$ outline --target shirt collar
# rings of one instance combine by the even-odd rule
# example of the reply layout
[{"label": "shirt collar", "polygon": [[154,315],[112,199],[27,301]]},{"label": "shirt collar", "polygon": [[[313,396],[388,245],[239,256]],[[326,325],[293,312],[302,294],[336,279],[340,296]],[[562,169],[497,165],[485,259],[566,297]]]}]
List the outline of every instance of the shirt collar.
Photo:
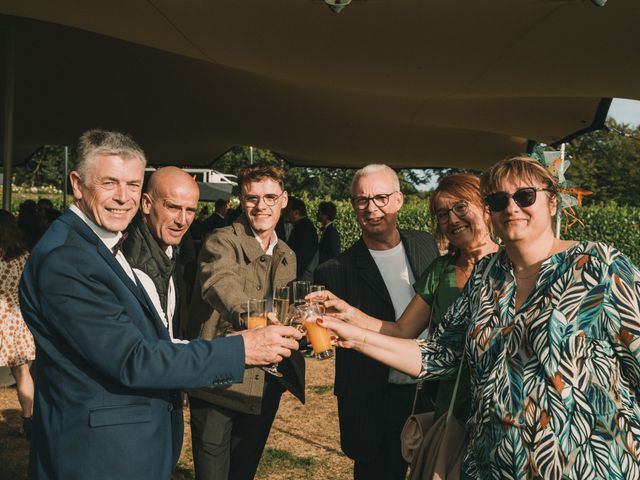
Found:
[{"label": "shirt collar", "polygon": [[[278,238],[276,233],[275,230],[272,233],[271,239],[268,247],[266,251],[265,250],[265,254],[269,255],[273,255],[273,251],[275,246],[278,241]],[[254,237],[258,242],[262,250],[262,241],[260,237],[256,231],[250,226],[252,233],[253,231]]]},{"label": "shirt collar", "polygon": [[70,210],[80,217],[83,222],[86,223],[105,245],[110,251],[122,236],[122,232],[116,232],[118,233],[111,232],[99,226],[92,220],[74,203],[70,206]]}]

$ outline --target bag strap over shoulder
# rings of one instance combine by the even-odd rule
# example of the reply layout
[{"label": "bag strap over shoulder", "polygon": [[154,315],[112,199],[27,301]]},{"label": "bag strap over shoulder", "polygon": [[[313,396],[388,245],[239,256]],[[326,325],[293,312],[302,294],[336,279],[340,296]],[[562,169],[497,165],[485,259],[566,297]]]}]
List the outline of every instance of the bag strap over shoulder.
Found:
[{"label": "bag strap over shoulder", "polygon": [[[453,390],[450,405],[447,414],[447,422],[453,414],[453,411],[463,369],[465,356],[466,352],[466,347],[462,354],[460,364],[458,371],[455,385]],[[485,284],[487,278],[491,269],[497,260],[498,258],[498,253],[495,253],[489,262],[482,275],[481,284]]]}]

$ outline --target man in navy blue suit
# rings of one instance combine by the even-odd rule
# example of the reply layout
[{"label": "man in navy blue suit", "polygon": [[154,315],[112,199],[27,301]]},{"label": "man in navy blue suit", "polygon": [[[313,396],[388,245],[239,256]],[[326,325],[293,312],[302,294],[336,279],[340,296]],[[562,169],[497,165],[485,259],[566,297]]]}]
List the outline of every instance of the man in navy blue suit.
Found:
[{"label": "man in navy blue suit", "polygon": [[23,315],[36,340],[37,356],[35,377],[36,395],[29,470],[30,479],[169,479],[180,452],[182,437],[182,414],[178,389],[219,386],[242,382],[245,365],[261,365],[280,361],[296,348],[300,334],[292,327],[272,326],[210,341],[195,340],[187,344],[172,343],[165,327],[119,248],[124,231],[138,210],[146,160],[142,150],[128,135],[92,129],[81,136],[78,147],[78,167],[70,176],[74,194],[74,205],[52,225],[33,251],[25,269],[20,288],[20,298]]}]

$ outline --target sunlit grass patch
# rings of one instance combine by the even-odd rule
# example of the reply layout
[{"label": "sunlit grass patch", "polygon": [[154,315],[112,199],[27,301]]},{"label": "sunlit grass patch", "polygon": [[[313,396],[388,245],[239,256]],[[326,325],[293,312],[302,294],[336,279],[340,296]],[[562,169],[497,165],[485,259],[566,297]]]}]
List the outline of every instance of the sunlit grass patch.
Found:
[{"label": "sunlit grass patch", "polygon": [[322,395],[328,392],[332,392],[333,390],[333,385],[313,385],[307,387],[309,391],[311,391],[316,394],[321,395]]},{"label": "sunlit grass patch", "polygon": [[319,463],[311,457],[302,456],[298,456],[290,452],[284,450],[273,448],[266,448],[263,453],[258,470],[257,478],[261,478],[274,472],[288,472],[291,474],[290,478],[304,478],[299,476],[302,473],[307,473],[313,471]]}]

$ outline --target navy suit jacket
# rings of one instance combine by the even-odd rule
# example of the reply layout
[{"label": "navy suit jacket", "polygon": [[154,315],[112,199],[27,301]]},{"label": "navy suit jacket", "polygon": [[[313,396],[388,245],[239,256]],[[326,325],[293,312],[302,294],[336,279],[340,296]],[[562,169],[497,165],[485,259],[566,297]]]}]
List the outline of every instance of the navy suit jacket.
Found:
[{"label": "navy suit jacket", "polygon": [[173,344],[144,291],[129,278],[110,250],[75,213],[68,211],[55,221],[34,249],[26,266],[20,286],[20,301],[24,318],[34,336],[37,346],[35,377],[36,394],[29,468],[30,479],[170,479],[182,442],[182,414],[178,389],[225,385],[242,382],[244,367],[244,342],[238,335],[212,341],[196,340],[188,344]]}]

